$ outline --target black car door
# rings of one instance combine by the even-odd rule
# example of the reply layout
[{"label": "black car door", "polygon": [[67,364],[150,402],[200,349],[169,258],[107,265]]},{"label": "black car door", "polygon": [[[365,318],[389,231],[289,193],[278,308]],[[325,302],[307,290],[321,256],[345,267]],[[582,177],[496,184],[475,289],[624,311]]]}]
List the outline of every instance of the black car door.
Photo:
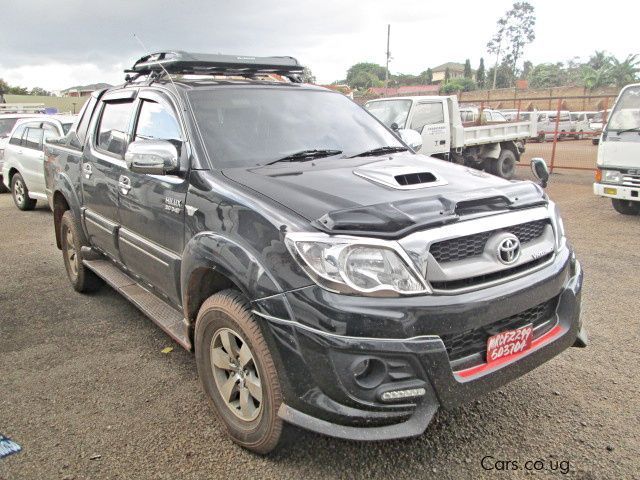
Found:
[{"label": "black car door", "polygon": [[115,259],[119,259],[117,236],[117,230],[119,225],[118,210],[118,198],[123,174],[126,170],[124,156],[129,139],[134,107],[135,90],[119,90],[105,94],[92,121],[94,126],[88,130],[95,133],[90,135],[83,153],[82,176],[82,188],[84,212],[84,220],[90,243]]},{"label": "black car door", "polygon": [[[120,256],[128,269],[176,306],[181,304],[179,284],[181,256],[184,245],[184,206],[188,184],[186,174],[156,175],[138,173],[127,170],[122,174],[129,188],[120,190],[119,216],[121,225],[119,235]],[[178,113],[171,98],[161,92],[141,90],[136,103],[136,115],[132,131],[132,140],[167,140],[175,145],[182,160],[182,171],[186,170],[185,136]]]}]

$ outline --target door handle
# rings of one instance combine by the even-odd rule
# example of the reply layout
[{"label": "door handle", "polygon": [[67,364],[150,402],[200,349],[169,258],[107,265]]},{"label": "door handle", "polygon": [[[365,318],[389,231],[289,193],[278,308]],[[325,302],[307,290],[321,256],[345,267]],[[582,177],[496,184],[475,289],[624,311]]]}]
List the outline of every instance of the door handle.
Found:
[{"label": "door handle", "polygon": [[23,153],[23,149],[22,151],[21,149],[17,151],[17,154],[22,155]]},{"label": "door handle", "polygon": [[83,172],[86,179],[88,179],[91,177],[92,173],[92,168],[91,164],[87,163],[84,163],[83,166]]},{"label": "door handle", "polygon": [[119,178],[119,185],[120,191],[124,196],[128,193],[131,188],[131,182],[129,177],[122,175]]}]

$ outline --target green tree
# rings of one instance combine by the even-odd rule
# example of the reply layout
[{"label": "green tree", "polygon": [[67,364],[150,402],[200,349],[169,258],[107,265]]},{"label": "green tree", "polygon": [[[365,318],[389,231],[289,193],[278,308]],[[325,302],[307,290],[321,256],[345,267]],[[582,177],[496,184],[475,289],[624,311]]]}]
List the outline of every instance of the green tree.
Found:
[{"label": "green tree", "polygon": [[[488,52],[496,55],[496,65],[494,68],[494,74],[498,73],[497,67],[501,52],[504,52],[503,58],[509,58],[509,63],[511,70],[511,78],[515,79],[517,75],[518,62],[522,57],[525,46],[530,43],[535,39],[535,28],[536,20],[534,7],[526,1],[514,2],[511,9],[506,12],[504,16],[497,21],[497,32],[487,45]],[[497,79],[494,76],[494,85]]]},{"label": "green tree", "polygon": [[[369,77],[370,75],[381,81],[385,78],[385,67],[379,65],[374,63],[361,62],[354,65],[348,69],[346,80],[347,84],[353,88],[357,88],[354,83],[355,78],[359,79],[359,83],[362,83],[363,79]],[[368,75],[361,75],[366,74]]]},{"label": "green tree", "polygon": [[485,87],[486,72],[485,71],[484,59],[482,57],[480,60],[479,66],[476,72],[476,82],[479,88],[481,88],[481,89]]},{"label": "green tree", "polygon": [[510,63],[507,57],[506,61],[502,62],[497,68],[493,67],[487,71],[487,79],[495,79],[495,88],[510,88],[513,84],[513,73],[510,66]]},{"label": "green tree", "polygon": [[628,55],[625,60],[620,61],[616,58],[612,58],[611,78],[617,87],[622,87],[637,80],[640,69],[639,64],[638,55]]},{"label": "green tree", "polygon": [[612,66],[613,57],[605,51],[597,51],[597,49],[589,59],[586,65],[595,70],[599,70],[603,68],[608,68]]},{"label": "green tree", "polygon": [[470,61],[469,59],[466,59],[464,67],[464,70],[463,77],[467,79],[472,79],[473,74],[472,73]]},{"label": "green tree", "polygon": [[604,67],[599,69],[595,69],[588,65],[585,65],[581,72],[582,82],[585,87],[592,89],[608,86],[612,83],[611,68]]},{"label": "green tree", "polygon": [[456,78],[444,83],[441,88],[441,92],[445,94],[451,94],[451,93],[471,91],[476,89],[477,85],[471,78]]},{"label": "green tree", "polygon": [[45,96],[50,96],[52,95],[51,92],[39,87],[34,87],[29,93],[30,95]]},{"label": "green tree", "polygon": [[446,67],[445,72],[444,79],[444,83],[447,83],[450,79],[450,71],[449,67]]},{"label": "green tree", "polygon": [[377,76],[370,72],[366,71],[360,71],[353,77],[348,81],[348,85],[352,88],[358,89],[360,90],[381,86],[383,85],[383,81],[378,78]]},{"label": "green tree", "polygon": [[547,63],[536,65],[531,71],[528,78],[530,86],[534,88],[549,88],[564,85],[566,80],[566,73],[561,62],[553,64],[551,63]]},{"label": "green tree", "polygon": [[428,70],[422,72],[419,76],[418,79],[420,84],[427,85],[431,85],[433,81],[433,73],[431,68],[426,69]]},{"label": "green tree", "polygon": [[534,66],[533,67],[533,63],[529,61],[525,61],[523,64],[523,68],[521,73],[520,75],[520,79],[526,80]]},{"label": "green tree", "polygon": [[302,81],[305,83],[314,83],[316,82],[316,78],[309,67],[304,67],[303,73],[302,76]]}]

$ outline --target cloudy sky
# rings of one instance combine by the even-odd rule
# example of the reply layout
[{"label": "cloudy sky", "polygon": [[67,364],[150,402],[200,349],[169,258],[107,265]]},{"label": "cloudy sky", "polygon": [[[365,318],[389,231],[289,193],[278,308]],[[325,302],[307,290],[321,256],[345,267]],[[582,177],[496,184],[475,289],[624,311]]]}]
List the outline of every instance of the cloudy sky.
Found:
[{"label": "cloudy sky", "polygon": [[[177,49],[205,52],[250,55],[292,55],[311,68],[321,84],[344,78],[347,67],[360,61],[383,63],[386,44],[386,24],[391,23],[391,72],[416,73],[448,61],[463,62],[468,57],[475,68],[483,55],[488,66],[494,62],[486,53],[486,44],[495,30],[495,22],[513,3],[509,0],[418,0],[394,1],[314,0],[244,1],[114,0],[103,2],[72,0],[3,0],[0,27],[0,76],[11,84],[55,90],[75,85],[99,82],[118,83],[123,79],[122,70],[145,53],[133,36],[134,31],[150,50]],[[526,48],[525,57],[535,63],[563,61],[573,57],[585,59],[596,49],[604,49],[620,57],[640,51],[637,35],[640,2],[627,0],[569,2],[556,0],[530,0],[537,12],[536,41]]]}]

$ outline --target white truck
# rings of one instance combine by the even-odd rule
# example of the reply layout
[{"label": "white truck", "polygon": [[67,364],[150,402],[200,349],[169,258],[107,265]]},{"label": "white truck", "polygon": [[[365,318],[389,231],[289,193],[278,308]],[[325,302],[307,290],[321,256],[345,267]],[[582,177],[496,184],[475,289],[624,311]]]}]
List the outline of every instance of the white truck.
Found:
[{"label": "white truck", "polygon": [[633,84],[625,87],[620,93],[616,101],[602,133],[598,148],[597,161],[597,169],[595,174],[594,193],[599,196],[611,198],[614,209],[621,214],[630,215],[640,215],[640,84]]},{"label": "white truck", "polygon": [[537,136],[536,118],[526,122],[514,122],[466,127],[463,126],[458,102],[456,96],[416,96],[412,97],[397,97],[372,100],[365,104],[365,108],[385,125],[395,131],[409,129],[417,131],[422,137],[421,153],[486,171],[510,180],[514,175],[516,165],[524,151],[526,139]]}]

